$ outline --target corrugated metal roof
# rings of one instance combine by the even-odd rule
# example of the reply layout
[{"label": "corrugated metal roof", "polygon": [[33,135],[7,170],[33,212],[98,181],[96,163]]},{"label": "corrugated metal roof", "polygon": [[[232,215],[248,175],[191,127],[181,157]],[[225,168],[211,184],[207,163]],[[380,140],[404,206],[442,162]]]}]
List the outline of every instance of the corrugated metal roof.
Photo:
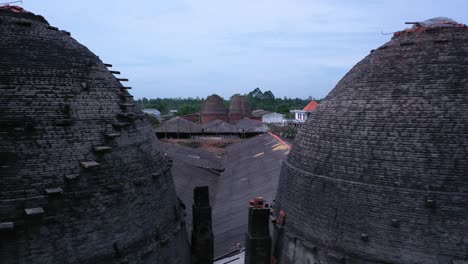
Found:
[{"label": "corrugated metal roof", "polygon": [[242,132],[242,129],[236,126],[220,120],[215,120],[213,121],[202,125],[202,127],[206,133],[238,133]]},{"label": "corrugated metal roof", "polygon": [[[177,193],[186,206],[186,221],[190,235],[192,216],[193,190],[196,186],[210,186],[210,200],[213,215],[214,251],[216,257],[225,255],[239,249],[239,242],[241,247],[245,247],[245,234],[247,230],[249,201],[254,197],[261,196],[269,203],[274,199],[282,161],[289,152],[289,146],[280,142],[277,138],[269,134],[263,134],[226,147],[228,152],[224,158],[213,153],[198,149],[194,149],[172,144],[163,143],[163,147],[174,162],[172,171]],[[221,167],[225,170],[219,175],[212,171]]]},{"label": "corrugated metal roof", "polygon": [[177,196],[183,201],[185,207],[187,230],[190,238],[192,222],[193,189],[198,186],[208,186],[210,193],[210,202],[212,206],[215,200],[217,186],[219,178],[219,171],[224,170],[224,157],[215,154],[204,150],[185,147],[179,145],[166,143],[162,143],[164,151],[173,159],[173,166],[171,171],[176,189]]},{"label": "corrugated metal roof", "polygon": [[202,149],[196,148],[185,147],[180,145],[167,143],[162,143],[164,149],[168,154],[171,158],[181,160],[187,163],[197,167],[220,172],[224,170],[224,156],[218,155],[212,152],[206,151]]},{"label": "corrugated metal roof", "polygon": [[245,251],[242,251],[242,252],[235,254],[231,256],[228,256],[218,260],[214,261],[214,264],[244,264],[245,260]]},{"label": "corrugated metal roof", "polygon": [[268,129],[266,125],[267,124],[261,123],[263,122],[257,121],[249,118],[246,118],[242,119],[234,124],[238,127],[242,129],[246,132],[266,132]]},{"label": "corrugated metal roof", "polygon": [[247,231],[248,211],[249,200],[257,196],[262,196],[267,202],[271,202],[275,198],[277,183],[280,172],[281,163],[289,151],[288,147],[282,144],[275,138],[268,134],[264,134],[229,146],[227,150],[226,167],[218,182],[215,201],[213,209],[213,228],[215,243],[215,257],[223,255],[238,249],[237,243],[241,243],[244,248],[245,232]]},{"label": "corrugated metal roof", "polygon": [[257,117],[261,117],[266,114],[273,113],[270,111],[259,109],[257,110],[252,111],[252,116]]},{"label": "corrugated metal roof", "polygon": [[219,179],[219,175],[188,163],[178,159],[174,158],[172,173],[177,195],[183,202],[185,206],[186,220],[187,230],[189,237],[192,229],[192,215],[193,193],[193,189],[198,186],[208,186],[210,193],[210,204],[215,200],[216,191],[216,187]]},{"label": "corrugated metal roof", "polygon": [[163,132],[170,133],[201,133],[202,129],[200,125],[196,124],[185,119],[180,117],[175,117],[167,121],[161,126],[156,128],[156,132],[165,133]]}]

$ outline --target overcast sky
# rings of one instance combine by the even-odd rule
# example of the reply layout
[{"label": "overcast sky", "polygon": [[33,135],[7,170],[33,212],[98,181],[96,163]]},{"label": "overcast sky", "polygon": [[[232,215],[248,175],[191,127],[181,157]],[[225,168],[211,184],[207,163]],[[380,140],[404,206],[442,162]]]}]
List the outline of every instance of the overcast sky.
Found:
[{"label": "overcast sky", "polygon": [[320,98],[326,96],[347,71],[373,49],[390,40],[391,35],[381,33],[391,33],[406,28],[405,21],[419,21],[438,16],[446,16],[463,23],[468,23],[468,1],[398,0],[381,1],[377,0],[281,0],[219,0],[205,1],[201,0],[131,1],[92,1],[24,0],[22,7],[34,13],[43,15],[52,25],[71,32],[73,37],[86,46],[105,62],[113,64],[113,69],[121,71],[124,78],[129,78],[135,98],[178,97],[204,97],[216,93],[226,98],[236,93],[247,93],[256,87],[273,92],[276,97],[311,97]]}]

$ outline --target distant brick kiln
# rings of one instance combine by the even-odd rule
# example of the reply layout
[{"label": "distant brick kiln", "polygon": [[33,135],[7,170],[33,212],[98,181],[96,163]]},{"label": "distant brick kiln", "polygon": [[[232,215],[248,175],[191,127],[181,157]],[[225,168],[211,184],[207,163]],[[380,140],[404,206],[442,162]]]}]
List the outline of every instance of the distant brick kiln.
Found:
[{"label": "distant brick kiln", "polygon": [[189,255],[185,229],[169,169],[171,164],[161,152],[151,125],[144,115],[133,103],[132,97],[120,82],[127,80],[114,77],[119,72],[107,70],[110,65],[103,64],[98,57],[72,38],[69,33],[50,26],[44,18],[17,8],[1,8],[0,13],[0,244],[0,260],[1,264],[20,263],[189,263]]},{"label": "distant brick kiln", "polygon": [[299,132],[287,161],[283,165],[279,182],[275,208],[279,223],[284,220],[284,227],[277,223],[274,251],[279,263],[414,264],[449,264],[468,263],[468,40],[467,26],[448,20],[439,18],[426,22],[416,23],[413,28],[396,33],[392,40],[373,51],[346,74],[324,101],[311,115],[303,129]]},{"label": "distant brick kiln", "polygon": [[208,123],[216,120],[220,120],[226,122],[228,122],[228,111],[225,105],[223,99],[218,95],[214,94],[209,96],[208,96],[203,105],[200,113],[201,121],[202,124]]},{"label": "distant brick kiln", "polygon": [[228,113],[230,123],[235,123],[240,120],[245,118],[249,118],[252,117],[252,111],[250,106],[248,102],[247,101],[245,96],[235,95],[234,95],[231,100],[229,110],[229,115]]}]

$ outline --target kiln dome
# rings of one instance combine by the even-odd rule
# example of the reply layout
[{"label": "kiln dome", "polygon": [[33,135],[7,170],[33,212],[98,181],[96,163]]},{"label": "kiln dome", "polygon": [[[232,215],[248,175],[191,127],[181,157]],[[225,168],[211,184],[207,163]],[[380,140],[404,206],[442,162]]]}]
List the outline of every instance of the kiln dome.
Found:
[{"label": "kiln dome", "polygon": [[211,122],[218,119],[219,120],[226,122],[228,121],[228,112],[223,100],[220,96],[219,96],[215,94],[208,96],[203,105],[201,112],[201,123],[203,124]]},{"label": "kiln dome", "polygon": [[277,255],[282,263],[355,263],[364,264],[391,263],[406,264],[465,263],[468,257],[468,161],[468,31],[465,25],[452,23],[427,27],[419,26],[397,33],[393,39],[372,52],[350,70],[308,119],[304,128],[299,131],[289,157],[282,167],[275,208],[285,213],[284,235],[278,230]]},{"label": "kiln dome", "polygon": [[0,186],[0,259],[2,263],[187,263],[189,256],[185,230],[169,168],[170,164],[161,151],[150,123],[135,105],[127,89],[112,74],[97,56],[73,39],[70,34],[49,25],[42,17],[29,13],[16,13],[3,7],[0,11]]},{"label": "kiln dome", "polygon": [[252,110],[248,102],[247,101],[245,96],[235,95],[234,95],[231,100],[229,111],[229,122],[234,123],[244,118],[250,118]]}]

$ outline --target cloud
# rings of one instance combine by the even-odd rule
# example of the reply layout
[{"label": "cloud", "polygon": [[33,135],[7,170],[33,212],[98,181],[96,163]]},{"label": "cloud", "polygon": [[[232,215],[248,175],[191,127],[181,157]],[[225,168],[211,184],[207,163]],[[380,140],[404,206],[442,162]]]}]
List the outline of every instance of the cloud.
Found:
[{"label": "cloud", "polygon": [[73,37],[85,45],[107,62],[111,63],[130,79],[135,97],[180,96],[204,97],[215,92],[227,97],[238,92],[247,92],[258,86],[271,90],[278,96],[305,97],[309,96],[322,97],[328,93],[345,72],[374,48],[389,40],[390,36],[379,32],[392,32],[405,28],[404,21],[422,20],[436,16],[448,16],[463,22],[468,22],[468,17],[464,11],[468,6],[465,0],[456,0],[451,2],[414,0],[409,2],[401,0],[388,1],[368,0],[353,1],[331,0],[257,0],[217,1],[211,0],[137,1],[70,1],[25,1],[24,8],[43,15],[54,25],[71,32]]}]

